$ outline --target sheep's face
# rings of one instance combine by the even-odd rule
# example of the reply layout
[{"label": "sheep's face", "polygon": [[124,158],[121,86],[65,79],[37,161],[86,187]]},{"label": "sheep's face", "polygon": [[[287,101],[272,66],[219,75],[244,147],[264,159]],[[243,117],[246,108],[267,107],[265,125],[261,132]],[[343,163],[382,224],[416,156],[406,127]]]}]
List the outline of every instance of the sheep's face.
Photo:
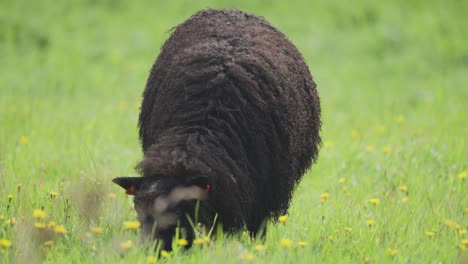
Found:
[{"label": "sheep's face", "polygon": [[184,233],[190,243],[193,238],[193,230],[187,217],[193,216],[196,203],[207,199],[207,186],[206,178],[201,177],[188,179],[180,178],[158,177],[122,177],[112,180],[117,184],[126,189],[126,193],[135,196],[134,201],[138,219],[141,223],[143,239],[157,239],[163,242],[163,248],[167,250],[171,250],[172,239],[178,225]]}]

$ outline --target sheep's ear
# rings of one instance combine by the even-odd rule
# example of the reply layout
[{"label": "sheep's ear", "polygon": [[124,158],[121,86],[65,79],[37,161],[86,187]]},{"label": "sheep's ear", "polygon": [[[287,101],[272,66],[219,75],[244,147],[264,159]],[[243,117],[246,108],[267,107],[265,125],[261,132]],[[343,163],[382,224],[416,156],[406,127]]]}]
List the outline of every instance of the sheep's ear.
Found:
[{"label": "sheep's ear", "polygon": [[126,190],[126,194],[130,195],[134,195],[136,191],[140,189],[140,186],[142,182],[143,178],[141,177],[116,177],[118,178],[114,178],[112,181]]}]

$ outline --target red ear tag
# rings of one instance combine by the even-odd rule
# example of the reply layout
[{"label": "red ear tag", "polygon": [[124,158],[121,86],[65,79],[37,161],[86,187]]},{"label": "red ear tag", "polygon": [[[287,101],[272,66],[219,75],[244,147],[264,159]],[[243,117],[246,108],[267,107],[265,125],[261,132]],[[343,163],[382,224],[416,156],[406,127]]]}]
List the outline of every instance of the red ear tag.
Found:
[{"label": "red ear tag", "polygon": [[208,184],[207,184],[204,190],[206,194],[207,193],[208,193],[211,188],[212,187]]},{"label": "red ear tag", "polygon": [[126,188],[126,194],[129,195],[133,195],[136,189],[135,185],[131,185],[127,190]]}]

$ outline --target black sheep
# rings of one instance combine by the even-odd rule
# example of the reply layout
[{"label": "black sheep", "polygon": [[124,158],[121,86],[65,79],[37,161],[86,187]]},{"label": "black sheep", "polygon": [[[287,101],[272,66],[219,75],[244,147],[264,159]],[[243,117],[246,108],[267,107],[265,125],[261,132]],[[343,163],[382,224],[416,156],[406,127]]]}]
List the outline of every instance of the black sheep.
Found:
[{"label": "black sheep", "polygon": [[295,185],[317,157],[320,141],[320,102],[313,79],[299,51],[284,35],[262,18],[237,10],[209,10],[201,10],[177,27],[164,45],[150,73],[144,93],[139,121],[140,135],[145,158],[136,166],[143,177],[121,177],[113,180],[135,196],[135,207],[144,233],[163,241],[165,249],[171,249],[171,242],[177,225],[184,229],[190,244],[195,235],[189,219],[207,226],[213,225],[216,213],[226,232],[236,231],[244,227],[254,236],[258,233],[267,219],[275,218],[287,212]]}]

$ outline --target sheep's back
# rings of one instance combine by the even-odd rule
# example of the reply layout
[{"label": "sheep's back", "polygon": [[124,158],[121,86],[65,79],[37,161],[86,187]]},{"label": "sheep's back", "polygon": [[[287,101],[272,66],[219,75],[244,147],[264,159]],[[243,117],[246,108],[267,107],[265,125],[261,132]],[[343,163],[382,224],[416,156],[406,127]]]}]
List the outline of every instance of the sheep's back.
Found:
[{"label": "sheep's back", "polygon": [[320,141],[320,102],[315,88],[316,86],[302,57],[294,45],[281,33],[262,19],[236,10],[205,10],[196,14],[176,28],[164,45],[158,58],[153,66],[145,91],[140,118],[140,134],[144,151],[155,142],[159,135],[170,129],[178,127],[188,127],[216,131],[227,136],[224,145],[230,155],[242,161],[259,183],[271,182],[272,187],[263,194],[273,199],[277,196],[278,204],[273,202],[268,210],[284,211],[288,206],[293,186],[316,158]]}]

